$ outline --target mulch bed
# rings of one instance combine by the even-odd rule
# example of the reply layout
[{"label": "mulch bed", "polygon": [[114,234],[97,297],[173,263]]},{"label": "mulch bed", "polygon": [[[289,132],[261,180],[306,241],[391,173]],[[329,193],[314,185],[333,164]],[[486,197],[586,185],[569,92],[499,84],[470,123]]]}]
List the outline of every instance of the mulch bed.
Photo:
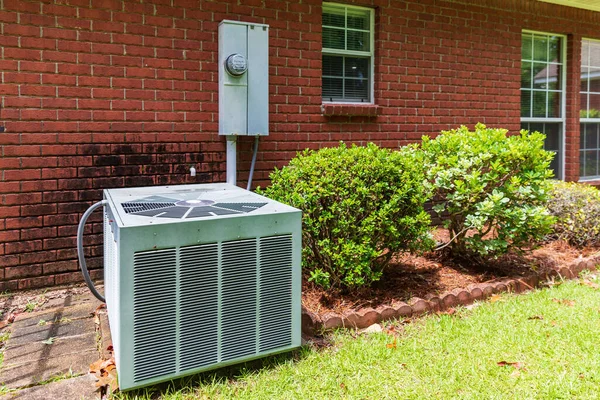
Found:
[{"label": "mulch bed", "polygon": [[562,241],[554,241],[545,244],[534,250],[523,255],[509,254],[479,266],[466,263],[458,263],[444,258],[437,253],[428,253],[421,256],[406,254],[397,257],[386,270],[381,280],[370,287],[353,293],[343,293],[339,291],[325,291],[304,280],[302,304],[308,310],[319,315],[331,312],[342,314],[368,307],[375,308],[381,305],[389,305],[415,297],[425,298],[429,295],[436,295],[459,288],[465,288],[469,285],[493,281],[505,278],[519,278],[535,272],[541,273],[555,269],[562,265],[567,265],[578,259],[600,253],[600,248],[575,248]]}]

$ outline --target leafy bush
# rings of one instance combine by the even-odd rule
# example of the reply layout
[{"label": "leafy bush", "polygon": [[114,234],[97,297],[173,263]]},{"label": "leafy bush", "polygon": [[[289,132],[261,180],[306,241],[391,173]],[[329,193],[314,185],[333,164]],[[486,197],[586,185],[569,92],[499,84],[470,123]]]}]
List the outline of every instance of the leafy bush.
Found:
[{"label": "leafy bush", "polygon": [[424,165],[433,196],[434,211],[446,218],[445,225],[452,241],[447,244],[452,256],[463,257],[497,255],[507,252],[510,247],[519,249],[531,241],[543,238],[549,231],[553,220],[544,206],[552,184],[548,179],[553,175],[548,168],[553,155],[543,149],[544,134],[521,131],[520,135],[506,136],[507,130],[487,128],[482,124],[478,124],[473,132],[466,127],[444,132],[436,138],[423,137]]},{"label": "leafy bush", "polygon": [[412,149],[396,152],[380,148],[373,144],[363,147],[353,146],[349,148],[342,143],[339,147],[322,149],[318,151],[306,150],[291,161],[289,165],[271,174],[272,185],[260,192],[266,196],[301,209],[303,213],[303,267],[310,275],[309,279],[322,287],[355,288],[369,284],[380,279],[383,270],[395,252],[403,250],[421,250],[432,244],[428,234],[430,219],[423,207],[426,197],[423,172],[420,165],[415,162],[416,152]]},{"label": "leafy bush", "polygon": [[563,239],[576,246],[595,245],[600,244],[600,191],[592,186],[576,183],[556,182],[553,187],[551,192],[551,196],[547,206],[551,214],[556,217],[556,221],[553,227],[553,233],[549,236],[556,239]]}]

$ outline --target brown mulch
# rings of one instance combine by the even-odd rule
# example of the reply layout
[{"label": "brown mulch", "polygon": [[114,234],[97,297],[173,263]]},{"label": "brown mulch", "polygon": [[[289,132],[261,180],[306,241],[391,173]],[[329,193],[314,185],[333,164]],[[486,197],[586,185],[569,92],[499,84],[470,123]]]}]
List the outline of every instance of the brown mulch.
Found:
[{"label": "brown mulch", "polygon": [[576,259],[600,252],[600,248],[575,248],[562,241],[553,241],[545,244],[525,255],[509,254],[489,262],[484,266],[461,262],[455,262],[443,258],[437,253],[428,253],[422,256],[407,254],[397,257],[387,269],[381,279],[369,288],[350,294],[337,291],[325,291],[304,280],[302,303],[307,309],[318,314],[329,312],[342,313],[366,307],[376,307],[383,304],[392,304],[402,301],[406,301],[412,297],[424,297],[466,287],[471,284],[486,282],[504,278],[512,278],[526,275],[534,271],[540,272],[568,264]]}]

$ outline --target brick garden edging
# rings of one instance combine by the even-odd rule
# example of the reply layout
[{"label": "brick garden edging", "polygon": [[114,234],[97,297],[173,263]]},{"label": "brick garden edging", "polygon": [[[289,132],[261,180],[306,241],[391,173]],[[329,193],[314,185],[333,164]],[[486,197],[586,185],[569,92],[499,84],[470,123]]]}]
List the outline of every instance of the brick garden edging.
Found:
[{"label": "brick garden edging", "polygon": [[556,268],[548,272],[534,273],[520,278],[500,279],[495,281],[469,285],[467,288],[460,288],[438,295],[428,295],[426,299],[414,297],[407,302],[400,302],[389,305],[382,305],[376,308],[364,308],[342,314],[328,312],[322,315],[318,315],[308,310],[302,305],[302,333],[312,335],[319,332],[343,327],[352,328],[365,328],[373,324],[386,320],[397,318],[408,318],[426,313],[443,311],[459,305],[468,305],[478,300],[483,300],[496,293],[509,292],[520,293],[534,288],[551,278],[559,276],[565,279],[571,279],[576,277],[584,270],[594,270],[600,265],[600,254],[583,259],[574,261],[570,265]]}]

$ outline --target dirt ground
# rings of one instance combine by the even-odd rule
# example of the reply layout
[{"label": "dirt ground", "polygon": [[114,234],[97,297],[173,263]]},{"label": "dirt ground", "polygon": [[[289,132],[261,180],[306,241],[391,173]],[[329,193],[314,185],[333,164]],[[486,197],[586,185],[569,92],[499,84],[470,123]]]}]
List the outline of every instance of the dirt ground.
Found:
[{"label": "dirt ground", "polygon": [[458,263],[447,260],[435,253],[428,253],[421,256],[406,254],[397,257],[385,271],[381,279],[369,288],[350,294],[345,294],[338,291],[325,291],[306,281],[303,282],[303,305],[309,310],[319,314],[330,312],[342,313],[366,307],[376,307],[383,304],[392,304],[399,301],[406,301],[412,297],[424,297],[429,294],[439,294],[457,288],[465,288],[470,284],[486,282],[501,278],[509,278],[522,276],[534,271],[541,271],[561,265],[566,265],[574,260],[600,252],[600,248],[575,248],[562,241],[553,241],[546,244],[522,256],[509,254],[479,266],[466,263]]}]

